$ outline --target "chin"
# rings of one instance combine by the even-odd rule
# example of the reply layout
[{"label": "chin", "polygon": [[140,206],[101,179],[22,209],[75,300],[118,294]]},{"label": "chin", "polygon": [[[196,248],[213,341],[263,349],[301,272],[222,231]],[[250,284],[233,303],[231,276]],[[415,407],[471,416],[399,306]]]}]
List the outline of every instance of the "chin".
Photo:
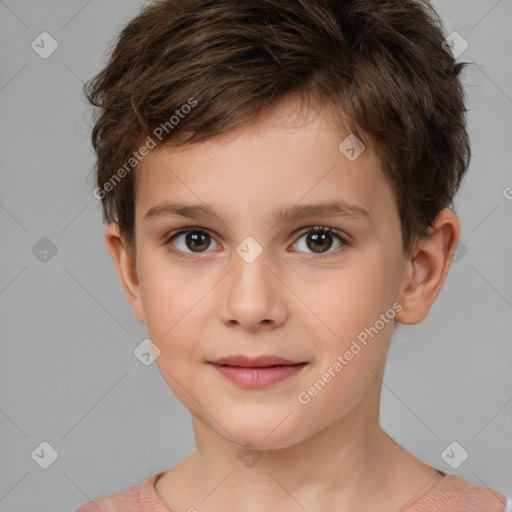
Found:
[{"label": "chin", "polygon": [[233,421],[229,423],[229,435],[224,431],[217,433],[231,444],[241,448],[250,448],[260,450],[272,450],[285,449],[298,443],[306,437],[299,426],[294,424],[291,420],[291,415],[283,421],[286,416],[285,414],[278,422],[272,417],[267,420],[259,419],[259,421],[243,421],[239,422]]}]

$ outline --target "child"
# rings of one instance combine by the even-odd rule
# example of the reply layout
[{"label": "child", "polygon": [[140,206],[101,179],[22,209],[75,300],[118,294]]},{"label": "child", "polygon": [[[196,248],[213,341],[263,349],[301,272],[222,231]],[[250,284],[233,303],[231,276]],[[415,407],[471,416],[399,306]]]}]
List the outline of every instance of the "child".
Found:
[{"label": "child", "polygon": [[123,29],[107,65],[85,88],[89,101],[102,110],[91,135],[97,155],[97,198],[102,200],[108,246],[123,288],[138,320],[146,324],[156,365],[169,387],[192,414],[196,449],[179,464],[126,491],[84,504],[76,512],[263,511],[504,512],[506,496],[425,464],[396,443],[379,425],[379,405],[385,363],[395,323],[416,324],[425,319],[447,276],[460,234],[459,220],[450,208],[468,165],[470,152],[465,125],[464,93],[458,77],[463,67],[447,50],[441,22],[429,4],[411,0],[160,0],[149,5]]}]

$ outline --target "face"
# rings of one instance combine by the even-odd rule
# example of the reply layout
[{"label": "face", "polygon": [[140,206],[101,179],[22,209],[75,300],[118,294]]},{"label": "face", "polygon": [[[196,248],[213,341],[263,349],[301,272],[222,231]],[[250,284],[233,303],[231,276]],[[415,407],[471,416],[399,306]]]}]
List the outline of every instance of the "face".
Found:
[{"label": "face", "polygon": [[[352,161],[338,147],[348,134],[338,134],[324,116],[310,112],[299,121],[289,116],[289,107],[282,106],[258,122],[233,135],[178,149],[168,148],[147,155],[140,167],[136,198],[136,270],[131,299],[138,320],[147,324],[149,336],[161,353],[155,361],[166,383],[193,415],[224,439],[242,445],[249,441],[261,448],[285,447],[297,443],[346,418],[357,406],[363,404],[378,372],[383,368],[392,332],[406,260],[402,254],[399,216],[391,188],[381,175],[379,164],[368,143],[360,156]],[[211,362],[240,354],[249,358],[270,355],[304,365],[264,371],[228,369],[237,379],[253,379],[253,385],[231,379]],[[339,209],[306,208],[311,205],[336,205]],[[276,374],[288,377],[275,382]]]}]

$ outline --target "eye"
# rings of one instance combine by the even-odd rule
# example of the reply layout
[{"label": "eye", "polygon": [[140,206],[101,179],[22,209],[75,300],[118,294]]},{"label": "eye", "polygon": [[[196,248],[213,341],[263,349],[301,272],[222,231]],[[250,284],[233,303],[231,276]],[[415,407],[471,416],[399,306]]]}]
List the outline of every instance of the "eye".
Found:
[{"label": "eye", "polygon": [[[172,244],[177,250],[173,250],[179,258],[188,258],[207,251],[211,246],[215,239],[206,230],[196,227],[187,227],[171,235],[164,241],[164,245]],[[333,245],[332,239],[335,238],[338,242],[338,249],[343,250],[351,244],[338,232],[332,228],[321,226],[309,226],[307,231],[303,232],[299,239],[294,245],[301,245],[301,239],[305,237],[305,241],[306,253],[308,248],[312,249],[312,253],[316,254],[316,258],[321,259],[337,255],[340,251],[338,250],[327,252]]]},{"label": "eye", "polygon": [[188,227],[170,236],[165,242],[166,245],[180,239],[183,235],[184,237],[181,242],[171,244],[178,248],[178,257],[188,257],[192,254],[186,252],[188,248],[194,253],[199,253],[206,252],[206,249],[211,246],[211,244],[214,240],[208,232],[202,229],[195,227]]},{"label": "eye", "polygon": [[339,244],[337,249],[343,250],[350,245],[344,237],[338,232],[332,228],[321,226],[312,226],[304,233],[301,236],[295,245],[300,246],[302,238],[306,237],[302,246],[311,249],[313,253],[317,254],[316,258],[324,258],[333,256],[340,252],[336,250],[332,251],[325,255],[324,255],[333,245],[333,238],[337,239]]}]

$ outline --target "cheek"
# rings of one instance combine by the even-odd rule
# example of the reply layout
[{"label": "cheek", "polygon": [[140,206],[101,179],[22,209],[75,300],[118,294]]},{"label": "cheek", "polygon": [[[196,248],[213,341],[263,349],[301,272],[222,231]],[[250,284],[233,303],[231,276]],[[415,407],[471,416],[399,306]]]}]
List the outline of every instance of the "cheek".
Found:
[{"label": "cheek", "polygon": [[307,293],[307,303],[323,322],[329,334],[328,338],[349,341],[359,333],[374,324],[392,305],[391,283],[385,275],[385,270],[376,265],[362,264],[361,265],[344,269],[337,273],[333,272],[319,287],[310,289]]},{"label": "cheek", "polygon": [[195,414],[200,413],[191,397],[194,393],[194,385],[195,373],[193,365],[200,359],[200,331],[197,317],[205,303],[201,299],[207,291],[204,286],[198,286],[196,281],[188,282],[174,273],[157,272],[155,266],[154,271],[147,272],[141,282],[144,288],[143,295],[144,307],[147,320],[147,327],[149,338],[160,350],[160,356],[156,358],[155,363],[163,379],[179,401]]},{"label": "cheek", "polygon": [[395,312],[388,300],[388,293],[379,274],[382,269],[360,270],[351,269],[344,275],[340,275],[338,279],[329,281],[329,285],[323,288],[323,294],[310,293],[307,303],[323,322],[308,314],[309,320],[304,321],[310,344],[314,341],[317,358],[316,364],[299,390],[302,394],[297,396],[297,403],[309,417],[322,417],[322,421],[329,424],[356,407],[370,387],[375,388],[376,376],[384,365],[391,337]]},{"label": "cheek", "polygon": [[324,286],[315,289],[315,293],[310,289],[306,303],[317,316],[307,315],[310,320],[304,320],[310,342],[314,340],[318,362],[315,374],[311,376],[310,386],[319,378],[322,397],[319,402],[327,401],[334,403],[344,410],[354,404],[375,378],[374,374],[384,365],[392,334],[396,311],[393,306],[390,277],[377,261],[372,264],[361,261],[359,265],[348,268],[325,280]]},{"label": "cheek", "polygon": [[143,305],[147,321],[147,326],[150,339],[163,351],[170,347],[176,354],[186,347],[192,348],[190,341],[197,318],[197,314],[201,308],[201,298],[208,292],[203,280],[185,279],[184,275],[177,270],[171,270],[160,265],[154,261],[150,263],[149,260],[146,265],[141,265],[139,272]]}]

